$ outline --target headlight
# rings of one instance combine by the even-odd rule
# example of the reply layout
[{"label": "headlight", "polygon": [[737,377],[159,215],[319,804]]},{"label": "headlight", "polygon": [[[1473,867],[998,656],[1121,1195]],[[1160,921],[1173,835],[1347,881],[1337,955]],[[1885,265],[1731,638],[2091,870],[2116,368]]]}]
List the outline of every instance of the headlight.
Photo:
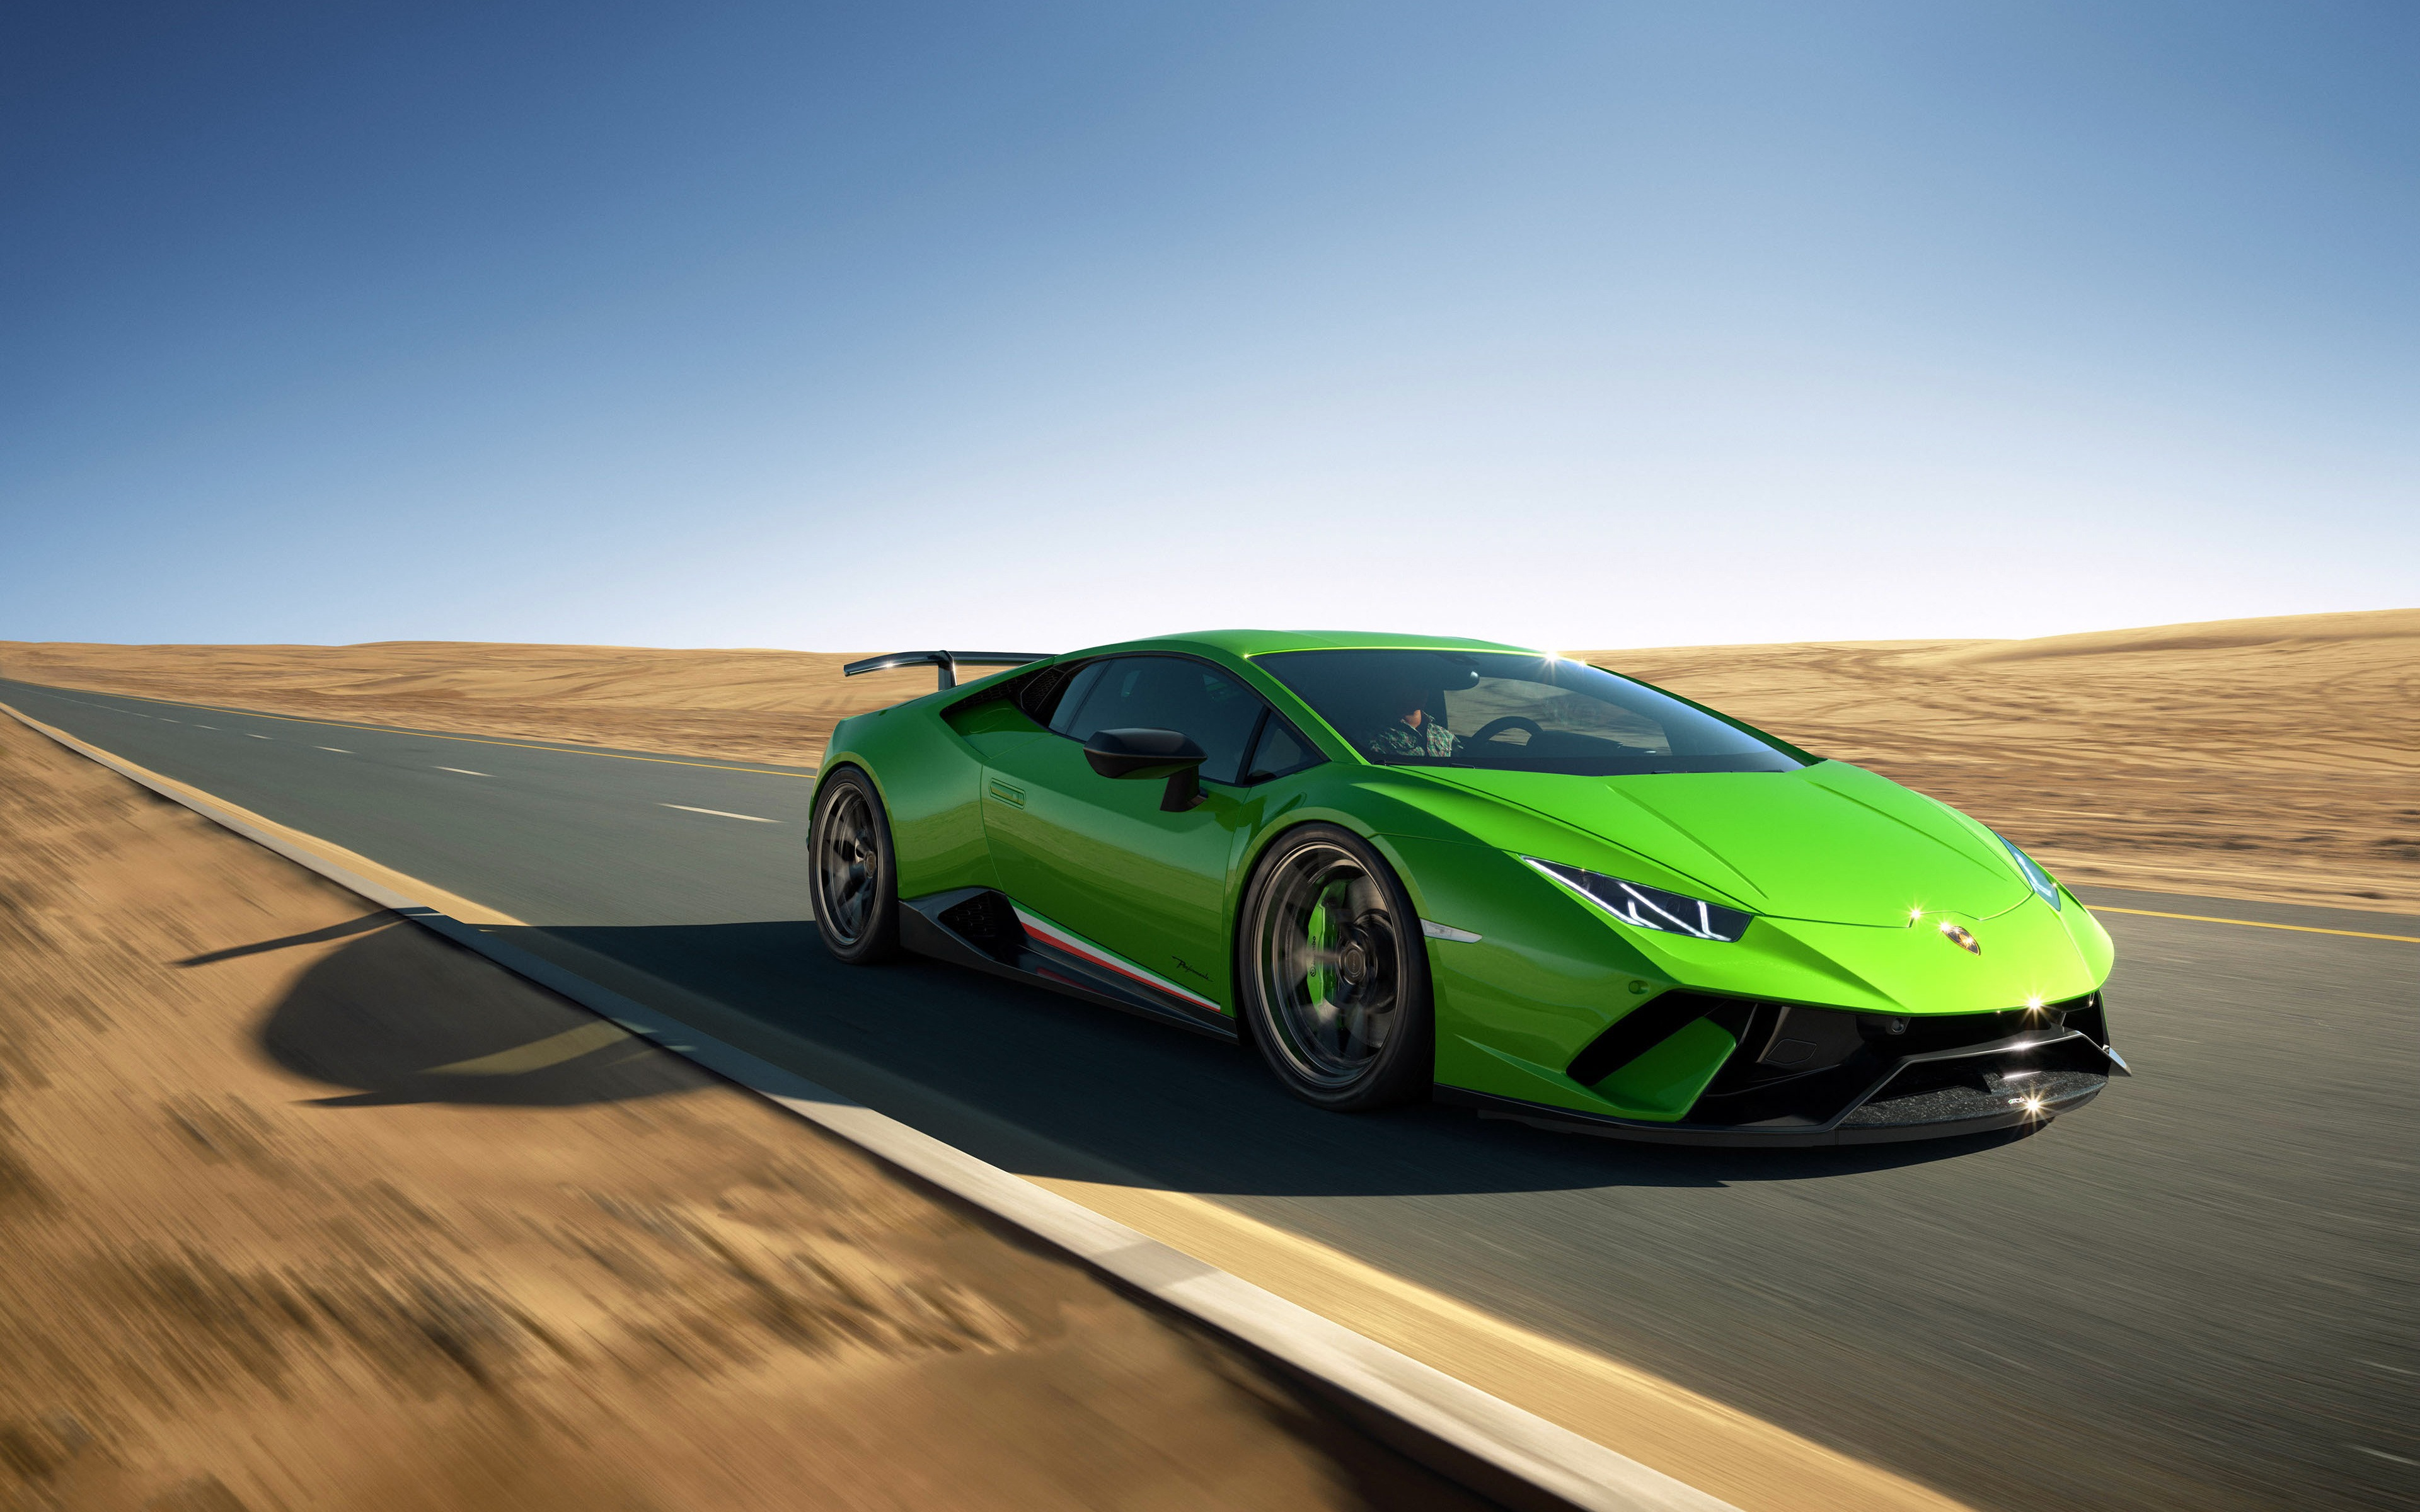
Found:
[{"label": "headlight", "polygon": [[2009,852],[2019,871],[2034,892],[2055,910],[2061,907],[2057,886],[2043,870],[2012,842],[1993,832]]},{"label": "headlight", "polygon": [[1524,856],[1526,863],[1566,886],[1625,924],[1702,939],[1736,942],[1745,933],[1753,915],[1659,888],[1651,887],[1600,873]]}]

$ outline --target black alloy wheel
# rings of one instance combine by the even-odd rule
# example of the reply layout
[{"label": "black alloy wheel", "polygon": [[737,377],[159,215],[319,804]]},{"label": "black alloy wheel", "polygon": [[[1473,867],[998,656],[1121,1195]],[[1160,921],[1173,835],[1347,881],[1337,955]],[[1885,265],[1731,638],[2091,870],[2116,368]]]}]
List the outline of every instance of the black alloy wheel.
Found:
[{"label": "black alloy wheel", "polygon": [[812,900],[817,930],[829,950],[845,963],[862,964],[888,960],[899,954],[895,863],[886,813],[870,779],[856,768],[845,768],[827,780],[819,794],[808,843],[813,862]]},{"label": "black alloy wheel", "polygon": [[1364,841],[1343,829],[1319,824],[1287,833],[1271,848],[1248,892],[1239,936],[1239,981],[1248,1031],[1280,1081],[1304,1101],[1342,1112],[1373,1109],[1426,1097],[1434,1075],[1434,1030],[1426,948],[1419,923],[1391,869]]}]

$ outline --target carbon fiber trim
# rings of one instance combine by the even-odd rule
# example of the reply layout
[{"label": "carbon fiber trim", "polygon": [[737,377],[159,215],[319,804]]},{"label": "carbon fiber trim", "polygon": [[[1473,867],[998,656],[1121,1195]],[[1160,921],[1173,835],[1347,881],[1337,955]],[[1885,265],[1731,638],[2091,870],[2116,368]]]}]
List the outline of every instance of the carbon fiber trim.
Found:
[{"label": "carbon fiber trim", "polygon": [[960,888],[902,902],[901,944],[917,952],[1020,980],[1226,1040],[1238,1037],[1233,1021],[1208,999],[1177,987],[1038,916],[1030,916],[996,888]]}]

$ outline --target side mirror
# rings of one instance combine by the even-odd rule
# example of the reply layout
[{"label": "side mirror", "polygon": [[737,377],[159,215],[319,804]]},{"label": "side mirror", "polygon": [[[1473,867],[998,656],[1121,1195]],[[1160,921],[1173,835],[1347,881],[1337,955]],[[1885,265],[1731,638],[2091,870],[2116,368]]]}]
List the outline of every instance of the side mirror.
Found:
[{"label": "side mirror", "polygon": [[1167,784],[1160,806],[1163,811],[1185,811],[1202,801],[1197,770],[1207,755],[1197,744],[1180,733],[1162,729],[1120,729],[1096,732],[1083,748],[1088,763],[1098,775],[1114,779],[1166,779]]}]

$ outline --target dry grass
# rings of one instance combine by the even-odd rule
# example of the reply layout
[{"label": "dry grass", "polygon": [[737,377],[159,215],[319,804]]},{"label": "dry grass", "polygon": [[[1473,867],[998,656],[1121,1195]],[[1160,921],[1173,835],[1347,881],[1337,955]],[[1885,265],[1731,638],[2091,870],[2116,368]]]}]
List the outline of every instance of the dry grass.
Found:
[{"label": "dry grass", "polygon": [[932,689],[931,669],[894,671],[845,680],[839,670],[850,656],[761,650],[704,651],[442,642],[389,642],[352,646],[137,646],[0,642],[0,676],[183,701],[232,704],[276,714],[498,735],[524,735],[630,748],[813,764],[838,719]]},{"label": "dry grass", "polygon": [[1590,657],[1684,693],[1822,753],[1854,761],[1955,804],[2020,841],[2069,881],[2402,911],[2420,910],[2420,609],[2197,624],[2023,640],[1737,646],[1591,653]]},{"label": "dry grass", "polygon": [[[2226,622],[2013,641],[1924,641],[1632,650],[1587,654],[1757,723],[1813,749],[1869,765],[1968,810],[2011,834],[2071,881],[2408,911],[2420,907],[2420,609]],[[25,680],[246,707],[283,714],[812,764],[837,718],[929,689],[929,671],[841,679],[842,655],[416,642],[333,647],[0,644],[0,673]]]}]

